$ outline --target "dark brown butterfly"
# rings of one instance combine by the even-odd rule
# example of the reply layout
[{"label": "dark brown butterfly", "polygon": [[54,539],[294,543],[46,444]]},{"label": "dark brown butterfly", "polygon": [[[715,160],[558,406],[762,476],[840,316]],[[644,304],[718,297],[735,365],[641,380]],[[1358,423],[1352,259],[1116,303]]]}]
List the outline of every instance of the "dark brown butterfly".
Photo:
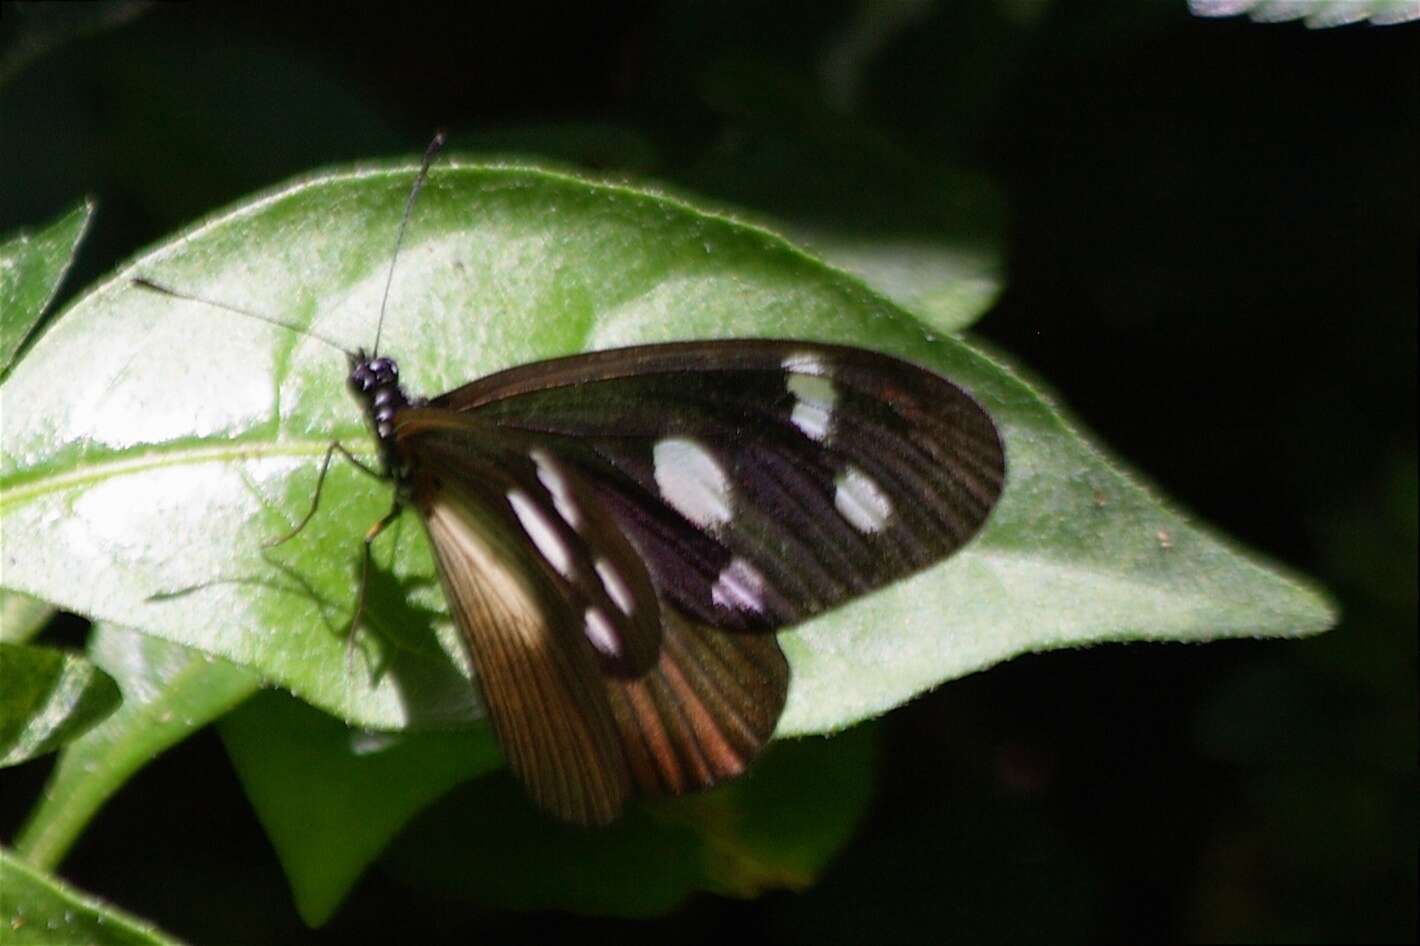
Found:
[{"label": "dark brown butterfly", "polygon": [[[929,566],[962,547],[983,524],[1003,488],[1004,448],[992,419],[963,390],[928,370],[867,350],[800,341],[720,340],[636,346],[538,362],[502,371],[425,402],[405,395],[392,358],[351,353],[350,382],[372,419],[386,476],[396,483],[395,507],[366,536],[367,543],[408,504],[417,510],[431,541],[448,606],[469,650],[489,717],[512,769],[537,804],[564,820],[592,825],[614,820],[632,793],[676,796],[741,774],[772,735],[786,699],[790,671],[773,633]],[[435,140],[406,206],[406,218],[437,144]]]}]

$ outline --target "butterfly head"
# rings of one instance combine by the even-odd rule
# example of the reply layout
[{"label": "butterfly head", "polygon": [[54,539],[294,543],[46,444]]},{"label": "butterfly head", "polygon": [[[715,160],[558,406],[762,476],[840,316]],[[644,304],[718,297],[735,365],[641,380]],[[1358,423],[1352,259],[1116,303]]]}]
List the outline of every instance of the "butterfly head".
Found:
[{"label": "butterfly head", "polygon": [[370,357],[362,348],[351,355],[349,381],[351,387],[357,394],[366,395],[381,387],[397,385],[399,372],[397,364],[393,359],[381,356]]}]

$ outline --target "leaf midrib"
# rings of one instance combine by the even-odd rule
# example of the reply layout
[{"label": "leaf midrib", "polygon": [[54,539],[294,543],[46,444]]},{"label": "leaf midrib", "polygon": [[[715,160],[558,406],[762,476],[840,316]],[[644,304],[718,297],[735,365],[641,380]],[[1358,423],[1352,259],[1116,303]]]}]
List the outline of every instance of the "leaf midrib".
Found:
[{"label": "leaf midrib", "polygon": [[[97,461],[85,461],[56,474],[39,474],[29,478],[22,473],[0,483],[0,516],[38,498],[115,478],[167,467],[179,467],[255,459],[291,458],[322,455],[330,446],[330,439],[311,440],[301,439],[275,442],[246,441],[199,447],[148,448],[136,453],[122,453]],[[374,459],[372,451],[356,449],[355,454]]]}]

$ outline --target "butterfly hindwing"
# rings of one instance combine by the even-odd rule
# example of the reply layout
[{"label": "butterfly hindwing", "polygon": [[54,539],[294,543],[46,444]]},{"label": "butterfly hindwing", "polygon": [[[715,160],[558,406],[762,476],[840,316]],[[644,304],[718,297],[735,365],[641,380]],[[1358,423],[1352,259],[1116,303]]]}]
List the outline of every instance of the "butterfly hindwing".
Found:
[{"label": "butterfly hindwing", "polygon": [[[771,737],[787,693],[788,666],[772,636],[732,636],[690,621],[671,604],[660,604],[638,553],[580,474],[537,439],[492,431],[473,417],[440,410],[416,408],[401,412],[395,424],[402,447],[413,462],[412,497],[429,531],[450,609],[469,649],[489,715],[514,771],[540,806],[569,821],[602,824],[617,815],[633,781],[642,792],[676,794],[714,784],[741,772]],[[607,652],[608,629],[592,614],[613,615],[623,652]]]},{"label": "butterfly hindwing", "polygon": [[639,680],[607,680],[608,690],[632,777],[640,791],[653,795],[673,795],[704,788],[740,774],[772,736],[787,696],[789,667],[773,635],[727,634],[691,621],[674,608],[667,608],[662,652],[656,669]]},{"label": "butterfly hindwing", "polygon": [[539,805],[565,819],[581,823],[606,823],[620,812],[630,787],[619,737],[591,646],[581,635],[579,617],[568,598],[555,587],[499,494],[484,487],[485,466],[441,458],[440,465],[416,471],[412,483],[413,498],[428,531],[448,604],[468,648],[491,721],[510,766]]},{"label": "butterfly hindwing", "polygon": [[501,511],[522,534],[521,553],[535,565],[566,608],[578,617],[582,635],[591,643],[603,670],[616,676],[637,677],[655,665],[660,649],[659,601],[640,555],[574,469],[534,438],[492,428],[475,417],[440,410],[416,408],[401,412],[396,423],[397,436],[418,470],[438,472],[442,483],[469,490],[468,480],[475,475],[486,503]]}]

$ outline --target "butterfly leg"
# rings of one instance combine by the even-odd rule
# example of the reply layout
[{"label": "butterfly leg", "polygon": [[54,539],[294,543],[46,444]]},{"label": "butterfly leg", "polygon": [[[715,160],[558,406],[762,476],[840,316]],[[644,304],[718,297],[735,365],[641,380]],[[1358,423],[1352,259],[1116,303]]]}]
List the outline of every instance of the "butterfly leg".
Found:
[{"label": "butterfly leg", "polygon": [[403,505],[397,498],[388,513],[368,529],[362,540],[363,550],[360,582],[358,587],[355,607],[352,616],[347,637],[347,665],[353,660],[355,633],[363,614],[372,555],[371,547],[375,538],[397,519],[403,510]]},{"label": "butterfly leg", "polygon": [[315,491],[309,509],[293,529],[278,538],[263,544],[262,548],[273,548],[281,545],[293,538],[302,531],[316,513],[323,487],[334,453],[338,450],[342,456],[360,470],[377,479],[386,479],[381,472],[365,464],[348,451],[342,444],[337,441],[331,443],[325,452],[318,476]]}]

